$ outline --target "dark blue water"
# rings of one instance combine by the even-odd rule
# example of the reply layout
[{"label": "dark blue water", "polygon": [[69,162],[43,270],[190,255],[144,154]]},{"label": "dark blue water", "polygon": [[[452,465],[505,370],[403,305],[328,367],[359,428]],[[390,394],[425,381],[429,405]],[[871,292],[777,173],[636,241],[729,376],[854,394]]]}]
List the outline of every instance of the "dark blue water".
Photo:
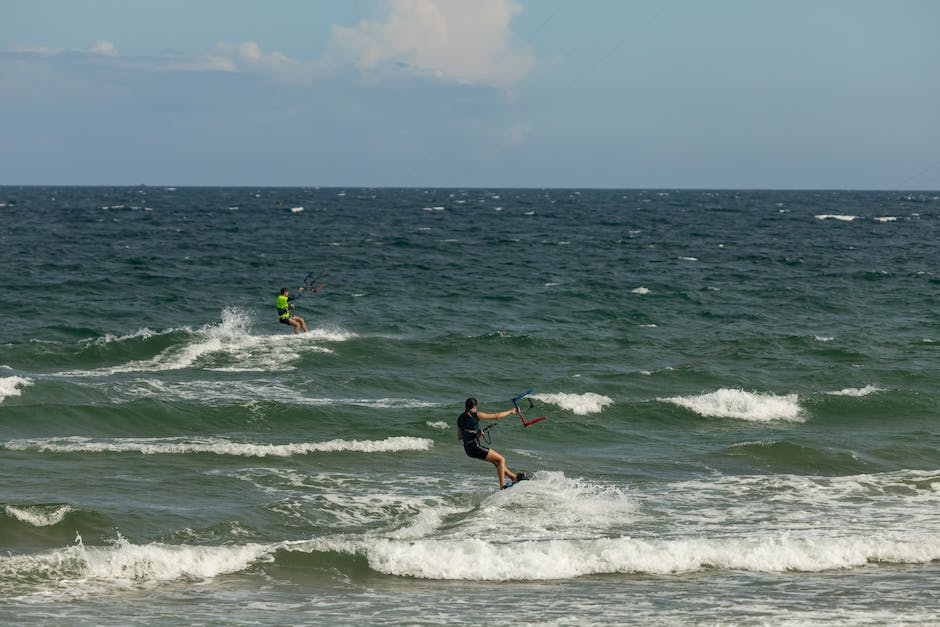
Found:
[{"label": "dark blue water", "polygon": [[[481,606],[498,621],[570,624],[640,622],[929,622],[936,619],[940,523],[938,241],[940,194],[886,192],[160,188],[0,188],[0,620],[35,623],[476,623]],[[508,410],[512,397],[531,387],[534,406],[525,415],[548,418],[527,428],[514,416],[496,423],[492,443],[513,469],[537,471],[533,480],[499,493],[491,465],[466,457],[456,440],[455,420],[467,396],[477,397],[484,412]],[[275,319],[274,300],[280,286],[296,289],[309,272],[322,273],[325,289],[295,302],[310,331],[297,337]]]}]

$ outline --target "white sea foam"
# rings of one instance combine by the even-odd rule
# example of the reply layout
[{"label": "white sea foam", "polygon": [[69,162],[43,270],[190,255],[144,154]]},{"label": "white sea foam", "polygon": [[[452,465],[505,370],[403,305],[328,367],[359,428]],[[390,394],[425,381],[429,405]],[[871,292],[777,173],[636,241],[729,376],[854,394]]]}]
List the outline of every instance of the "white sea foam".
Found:
[{"label": "white sea foam", "polygon": [[[538,471],[532,480],[521,483],[508,492],[496,491],[481,503],[479,515],[465,519],[457,528],[446,530],[444,537],[474,537],[487,541],[499,542],[505,536],[505,529],[512,528],[515,541],[542,540],[548,537],[608,535],[618,530],[626,530],[642,516],[636,496],[622,487],[604,484],[579,478],[570,478],[560,471]],[[521,468],[513,463],[516,470]]]},{"label": "white sea foam", "polygon": [[586,415],[601,412],[608,405],[612,404],[613,400],[609,397],[593,393],[574,394],[566,393],[552,393],[550,394],[533,394],[533,399],[556,405],[566,410],[578,415]]},{"label": "white sea foam", "polygon": [[649,288],[643,287],[642,286],[631,290],[631,293],[642,295],[649,294],[650,292]]},{"label": "white sea foam", "polygon": [[50,526],[60,523],[68,513],[76,510],[68,505],[46,506],[22,506],[4,505],[4,511],[10,516],[28,524],[39,527]]},{"label": "white sea foam", "polygon": [[81,588],[99,588],[103,586],[135,587],[169,581],[210,578],[241,571],[258,561],[272,561],[275,546],[258,544],[215,546],[177,545],[159,543],[135,544],[120,537],[109,546],[85,546],[79,536],[75,545],[41,553],[0,557],[0,577],[5,581],[15,581],[27,572],[30,577],[55,581],[69,597],[82,596]]},{"label": "white sea foam", "polygon": [[32,378],[16,376],[10,376],[8,377],[0,377],[0,403],[8,397],[19,396],[22,392],[22,388],[33,384]]},{"label": "white sea foam", "polygon": [[781,420],[786,421],[803,421],[797,395],[793,394],[781,396],[770,394],[744,391],[739,389],[724,389],[700,395],[663,398],[659,400],[680,406],[706,417],[732,418],[750,421],[764,422]]},{"label": "white sea foam", "polygon": [[291,212],[295,213],[299,213],[304,211],[304,207],[293,207],[292,209],[291,207]]},{"label": "white sea foam", "polygon": [[435,429],[444,430],[453,428],[453,425],[447,423],[443,421],[439,421],[433,422],[429,421],[425,424],[430,427]]},{"label": "white sea foam", "polygon": [[[261,372],[278,371],[287,368],[305,352],[333,352],[320,344],[327,342],[340,342],[355,338],[355,334],[333,327],[311,329],[309,333],[296,336],[289,334],[253,335],[250,331],[252,318],[246,311],[236,308],[224,308],[220,323],[195,330],[183,327],[172,332],[186,332],[191,336],[186,342],[166,349],[152,358],[89,370],[70,371],[59,373],[65,376],[90,377],[131,372],[157,372],[196,368],[218,371],[247,372]],[[103,340],[110,341],[142,337],[145,329],[131,335]]]},{"label": "white sea foam", "polygon": [[142,398],[157,398],[163,400],[182,400],[217,406],[238,403],[269,401],[272,397],[283,403],[297,405],[319,407],[352,406],[378,408],[426,409],[440,406],[440,404],[418,399],[385,397],[379,398],[345,397],[326,397],[310,396],[296,387],[272,383],[266,380],[219,381],[205,380],[167,382],[156,378],[136,379],[130,386],[123,383],[109,394],[115,395],[115,400],[136,400]]},{"label": "white sea foam", "polygon": [[868,385],[862,388],[847,388],[837,391],[828,392],[827,394],[837,396],[864,397],[877,392],[884,391],[883,389],[872,385]]},{"label": "white sea foam", "polygon": [[124,341],[141,338],[146,339],[154,336],[176,332],[182,329],[172,329],[159,333],[147,328],[142,328],[134,332],[126,335],[119,335],[107,334],[101,337],[90,339],[82,340],[81,343],[92,344],[105,344]]},{"label": "white sea foam", "polygon": [[251,457],[285,457],[315,453],[342,452],[354,452],[373,453],[403,451],[428,450],[434,446],[431,439],[400,436],[389,437],[382,440],[353,440],[337,439],[320,442],[277,444],[266,444],[237,442],[224,438],[131,438],[99,439],[74,436],[70,437],[10,440],[0,446],[7,450],[51,452],[59,453],[138,453],[149,455],[195,454],[199,453]]},{"label": "white sea foam", "polygon": [[815,335],[814,338],[816,341],[823,342],[830,342],[834,340],[834,337],[829,336],[825,336]]},{"label": "white sea foam", "polygon": [[693,537],[673,539],[619,537],[615,538],[573,539],[515,542],[488,541],[473,537],[445,540],[401,540],[381,538],[363,540],[321,539],[283,547],[295,551],[334,551],[365,556],[371,568],[385,574],[436,580],[496,581],[569,579],[582,576],[619,573],[663,575],[698,572],[708,569],[739,570],[764,573],[815,572],[862,567],[871,563],[925,564],[940,558],[940,539],[932,534],[906,537],[866,534],[826,537],[809,534],[800,536],[785,534],[749,538]]}]

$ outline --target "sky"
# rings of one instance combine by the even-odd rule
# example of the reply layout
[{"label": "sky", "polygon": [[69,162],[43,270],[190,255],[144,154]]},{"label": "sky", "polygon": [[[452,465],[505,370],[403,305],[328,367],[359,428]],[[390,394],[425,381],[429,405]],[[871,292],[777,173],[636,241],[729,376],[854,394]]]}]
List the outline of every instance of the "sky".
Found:
[{"label": "sky", "polygon": [[201,0],[0,0],[0,185],[206,185],[384,187],[799,189],[940,190],[940,2],[934,0]]}]

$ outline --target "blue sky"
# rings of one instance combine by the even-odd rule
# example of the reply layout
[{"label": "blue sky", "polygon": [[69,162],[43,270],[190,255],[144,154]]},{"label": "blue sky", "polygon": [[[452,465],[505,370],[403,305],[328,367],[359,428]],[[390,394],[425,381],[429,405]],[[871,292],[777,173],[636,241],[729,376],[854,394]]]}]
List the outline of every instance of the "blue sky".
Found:
[{"label": "blue sky", "polygon": [[359,0],[258,0],[0,0],[0,184],[89,184],[511,187],[940,189],[940,3],[935,0]]}]

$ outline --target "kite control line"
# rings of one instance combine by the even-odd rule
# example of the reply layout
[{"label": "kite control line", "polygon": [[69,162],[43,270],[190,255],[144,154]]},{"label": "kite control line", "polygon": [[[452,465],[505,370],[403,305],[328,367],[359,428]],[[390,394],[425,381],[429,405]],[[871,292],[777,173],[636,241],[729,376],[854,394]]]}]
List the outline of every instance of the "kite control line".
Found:
[{"label": "kite control line", "polygon": [[[548,417],[543,415],[543,416],[527,421],[524,416],[518,402],[532,393],[531,389],[513,398],[512,401],[525,428],[526,427],[546,419]],[[529,409],[533,408],[534,404],[530,398],[526,398],[529,404]]]}]

